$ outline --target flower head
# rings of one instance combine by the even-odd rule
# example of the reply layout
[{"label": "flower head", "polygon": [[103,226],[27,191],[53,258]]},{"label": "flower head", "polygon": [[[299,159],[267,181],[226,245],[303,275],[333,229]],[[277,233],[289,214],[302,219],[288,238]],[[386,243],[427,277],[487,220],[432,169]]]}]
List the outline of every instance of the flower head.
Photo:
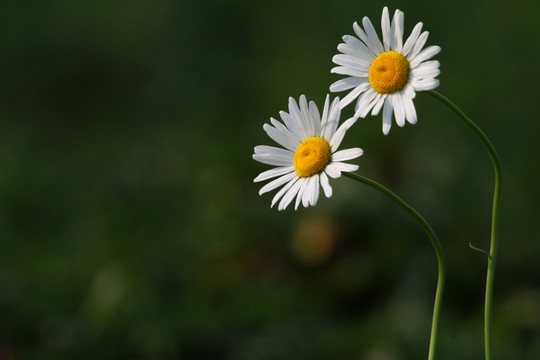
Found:
[{"label": "flower head", "polygon": [[369,18],[364,17],[362,21],[364,30],[356,22],[352,25],[358,38],[346,34],[343,38],[344,42],[337,47],[342,54],[334,55],[332,61],[339,66],[333,68],[330,72],[350,76],[334,82],[329,89],[333,92],[338,92],[353,89],[339,102],[342,108],[358,98],[355,108],[355,117],[365,117],[371,111],[372,115],[377,115],[383,109],[383,123],[382,128],[384,135],[388,134],[391,126],[393,112],[398,126],[403,127],[406,119],[411,125],[417,122],[417,116],[413,100],[417,91],[431,90],[439,86],[439,80],[434,78],[439,74],[439,62],[435,60],[427,61],[441,51],[440,46],[430,46],[423,49],[429,33],[425,31],[421,33],[423,24],[418,22],[403,45],[404,15],[402,11],[396,10],[391,23],[389,18],[388,7],[383,8],[381,24],[383,41],[382,44]]},{"label": "flower head", "polygon": [[265,185],[259,190],[259,195],[283,186],[274,196],[271,206],[280,200],[278,210],[284,210],[296,196],[295,210],[301,202],[304,207],[316,204],[319,196],[319,190],[321,186],[326,197],[331,197],[332,191],[328,177],[337,178],[341,176],[341,172],[351,172],[358,169],[357,165],[348,164],[343,162],[363,155],[363,149],[355,148],[337,151],[340,144],[347,130],[356,122],[355,118],[348,119],[338,128],[340,114],[339,97],[330,104],[328,95],[325,102],[322,117],[314,101],[307,102],[306,97],[302,95],[299,102],[300,107],[293,98],[289,98],[289,113],[281,111],[280,116],[283,123],[273,118],[270,119],[271,124],[264,124],[263,128],[270,137],[283,148],[262,145],[255,147],[253,157],[256,161],[276,167],[262,173],[253,180],[257,182],[276,178]]}]

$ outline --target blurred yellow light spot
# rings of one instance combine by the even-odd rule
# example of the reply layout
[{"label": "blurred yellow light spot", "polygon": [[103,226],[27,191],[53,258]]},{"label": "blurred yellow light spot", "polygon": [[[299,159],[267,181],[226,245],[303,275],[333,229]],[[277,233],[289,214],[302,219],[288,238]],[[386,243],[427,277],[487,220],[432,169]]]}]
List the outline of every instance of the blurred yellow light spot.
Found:
[{"label": "blurred yellow light spot", "polygon": [[303,221],[299,223],[293,240],[293,245],[296,256],[301,262],[307,265],[317,265],[323,262],[329,258],[335,248],[337,236],[336,226],[332,219],[328,217],[315,217]]}]

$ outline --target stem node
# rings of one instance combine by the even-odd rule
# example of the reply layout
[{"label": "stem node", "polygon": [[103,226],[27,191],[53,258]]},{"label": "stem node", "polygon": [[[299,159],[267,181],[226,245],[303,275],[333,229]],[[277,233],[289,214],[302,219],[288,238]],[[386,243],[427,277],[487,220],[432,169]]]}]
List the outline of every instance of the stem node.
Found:
[{"label": "stem node", "polygon": [[469,242],[469,247],[474,250],[484,254],[486,255],[489,260],[490,256],[488,252],[484,250],[479,248],[472,245],[472,242]]}]

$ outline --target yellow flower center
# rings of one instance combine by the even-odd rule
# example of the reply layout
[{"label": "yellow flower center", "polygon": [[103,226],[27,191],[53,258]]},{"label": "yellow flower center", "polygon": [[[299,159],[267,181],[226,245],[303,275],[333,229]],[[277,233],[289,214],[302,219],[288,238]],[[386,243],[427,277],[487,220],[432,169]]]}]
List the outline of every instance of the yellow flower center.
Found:
[{"label": "yellow flower center", "polygon": [[331,153],[331,149],[329,143],[324,139],[320,137],[309,137],[299,144],[294,154],[294,165],[295,171],[299,177],[309,177],[322,171],[330,161]]},{"label": "yellow flower center", "polygon": [[409,61],[402,55],[394,51],[386,51],[377,56],[373,61],[369,69],[369,80],[372,87],[377,92],[385,94],[395,92],[401,90],[407,82],[409,77]]}]

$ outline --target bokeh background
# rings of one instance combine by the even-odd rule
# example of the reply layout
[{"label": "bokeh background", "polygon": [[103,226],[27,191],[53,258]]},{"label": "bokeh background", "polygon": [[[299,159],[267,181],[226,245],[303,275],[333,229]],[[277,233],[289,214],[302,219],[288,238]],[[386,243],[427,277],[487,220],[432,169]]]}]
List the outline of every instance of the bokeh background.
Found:
[{"label": "bokeh background", "polygon": [[[0,359],[336,359],[403,360],[426,358],[436,277],[436,261],[431,245],[419,225],[384,196],[347,178],[332,181],[334,196],[313,208],[280,212],[270,208],[271,194],[260,196],[252,178],[269,167],[251,160],[254,145],[271,143],[261,126],[287,106],[287,97],[304,94],[322,106],[329,85],[340,77],[329,72],[343,34],[352,34],[352,23],[367,15],[378,25],[383,5],[405,11],[406,36],[419,20],[430,33],[428,43],[441,45],[441,92],[453,100],[483,128],[500,153],[505,173],[499,256],[496,280],[494,316],[495,359],[540,359],[540,168],[538,98],[540,47],[537,1],[368,2],[354,1],[177,1],[169,0],[29,1],[0,1]],[[388,137],[382,136],[380,116],[359,121],[344,140],[344,147],[363,147],[359,173],[388,186],[424,214],[438,234],[446,252],[449,271],[440,329],[439,359],[479,359],[483,357],[482,317],[486,259],[467,245],[488,249],[493,173],[489,157],[473,134],[436,100],[420,92],[415,102],[420,120],[415,126],[393,127]],[[342,118],[353,115],[348,108]]]}]

